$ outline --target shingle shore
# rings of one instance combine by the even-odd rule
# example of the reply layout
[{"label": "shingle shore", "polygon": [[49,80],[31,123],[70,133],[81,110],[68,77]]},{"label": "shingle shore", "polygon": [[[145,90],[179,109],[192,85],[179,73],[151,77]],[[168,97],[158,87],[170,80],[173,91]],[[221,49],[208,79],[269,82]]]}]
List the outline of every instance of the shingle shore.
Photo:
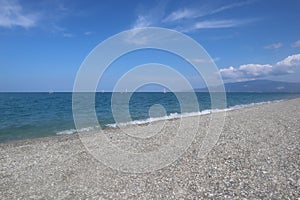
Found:
[{"label": "shingle shore", "polygon": [[[227,112],[224,128],[216,145],[204,158],[198,158],[197,152],[199,145],[209,121],[209,115],[200,117],[198,134],[193,143],[179,159],[170,165],[159,170],[144,174],[124,173],[110,168],[95,159],[86,149],[77,135],[70,135],[44,138],[0,144],[0,199],[27,199],[31,198],[38,199],[133,199],[225,199],[300,199],[300,99],[293,99],[280,102],[255,106]],[[113,142],[128,150],[152,150],[157,148],[150,143],[132,145],[130,141],[124,142],[120,133],[116,130],[107,130],[106,134]],[[164,127],[161,131],[162,135],[159,139],[160,143],[155,145],[163,145],[167,136],[171,136],[178,126],[179,120],[172,120],[165,122]],[[146,126],[155,130],[156,126],[160,128],[163,122],[156,122]],[[190,117],[191,122],[196,118]]]}]

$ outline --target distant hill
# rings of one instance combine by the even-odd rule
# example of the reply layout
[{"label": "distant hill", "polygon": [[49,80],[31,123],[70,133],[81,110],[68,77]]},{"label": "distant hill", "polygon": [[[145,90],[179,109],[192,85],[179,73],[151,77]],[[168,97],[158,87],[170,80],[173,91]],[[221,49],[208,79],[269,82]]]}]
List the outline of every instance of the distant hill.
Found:
[{"label": "distant hill", "polygon": [[[300,83],[283,82],[267,80],[253,80],[251,81],[240,82],[226,83],[224,84],[226,92],[279,92],[296,93],[300,93]],[[206,88],[202,88],[198,89],[195,89],[196,92],[206,92],[209,90]]]}]

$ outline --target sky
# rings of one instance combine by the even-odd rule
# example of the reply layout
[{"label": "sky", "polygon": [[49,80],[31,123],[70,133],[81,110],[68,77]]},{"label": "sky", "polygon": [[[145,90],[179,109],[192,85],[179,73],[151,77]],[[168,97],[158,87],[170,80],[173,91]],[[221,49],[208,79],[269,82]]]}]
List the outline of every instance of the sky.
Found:
[{"label": "sky", "polygon": [[[57,91],[72,91],[76,74],[85,58],[97,45],[113,35],[132,28],[159,27],[175,30],[187,35],[199,43],[207,52],[215,63],[224,82],[231,82],[260,79],[266,79],[290,82],[300,82],[300,0],[282,0],[253,0],[237,1],[233,0],[219,1],[200,0],[194,1],[185,0],[163,1],[152,1],[130,0],[126,1],[106,0],[97,1],[55,0],[0,0],[0,92]],[[137,52],[133,52],[121,57],[110,66],[99,82],[98,89],[108,91],[112,90],[116,82],[127,71],[138,65],[154,62],[161,63],[172,67],[185,76],[195,88],[203,87],[203,81],[187,62],[170,53],[148,49]],[[160,76],[159,72],[151,75]]]}]

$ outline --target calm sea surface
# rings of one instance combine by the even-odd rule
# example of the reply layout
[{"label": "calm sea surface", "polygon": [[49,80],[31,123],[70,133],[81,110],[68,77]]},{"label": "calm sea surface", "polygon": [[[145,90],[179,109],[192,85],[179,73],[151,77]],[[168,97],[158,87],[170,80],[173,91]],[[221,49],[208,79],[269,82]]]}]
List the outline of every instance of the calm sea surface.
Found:
[{"label": "calm sea surface", "polygon": [[[76,132],[73,119],[72,108],[72,93],[0,93],[0,142],[41,137],[62,134],[70,134]],[[172,116],[179,117],[183,114],[178,100],[175,94],[171,93],[132,93],[130,98],[129,105],[129,111],[132,121],[139,123],[147,122],[150,118],[163,119],[164,116]],[[272,93],[227,93],[227,108],[248,106],[250,104],[300,97],[300,94]],[[99,123],[102,128],[111,127],[116,123],[113,116],[111,106],[111,101],[112,93],[97,93],[95,99],[95,108]],[[211,109],[210,93],[196,93],[199,104],[199,109],[192,106],[187,106],[185,112],[194,112],[198,109],[201,111],[206,111]],[[160,105],[164,108],[163,112],[150,112],[154,105]],[[128,93],[116,93],[117,99],[122,97],[122,95],[128,95]],[[188,100],[190,93],[179,93]],[[123,106],[116,104],[116,108]],[[124,119],[124,123],[129,122]]]}]

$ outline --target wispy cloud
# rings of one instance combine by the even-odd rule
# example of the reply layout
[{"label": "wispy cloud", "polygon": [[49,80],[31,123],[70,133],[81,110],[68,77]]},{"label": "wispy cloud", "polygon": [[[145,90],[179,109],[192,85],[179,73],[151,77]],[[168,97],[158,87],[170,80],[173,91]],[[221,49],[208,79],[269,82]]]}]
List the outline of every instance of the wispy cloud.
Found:
[{"label": "wispy cloud", "polygon": [[203,29],[220,29],[238,27],[244,25],[251,22],[253,20],[207,20],[203,21],[200,21],[195,23],[191,25],[186,25],[179,28],[177,28],[177,30],[182,32],[187,33]]},{"label": "wispy cloud", "polygon": [[152,23],[151,19],[148,19],[150,18],[142,15],[139,15],[132,28],[138,28],[149,27]]},{"label": "wispy cloud", "polygon": [[131,29],[133,29],[123,38],[125,42],[132,44],[138,45],[145,44],[152,40],[152,35],[147,34],[145,35],[141,32],[141,28],[144,28],[152,26],[159,26],[160,22],[163,17],[165,8],[167,2],[163,1],[161,2],[157,2],[156,6],[150,9],[148,8],[140,8],[144,6],[140,5],[139,7],[140,7],[137,11],[137,17],[133,24],[131,25]]},{"label": "wispy cloud", "polygon": [[197,22],[194,27],[196,29],[202,29],[219,28],[226,28],[235,27],[240,25],[244,23],[242,21],[234,20],[210,20],[212,21],[207,21]]},{"label": "wispy cloud", "polygon": [[179,21],[185,19],[194,19],[203,17],[215,14],[231,9],[238,7],[244,6],[253,2],[255,1],[243,1],[245,2],[241,2],[225,5],[224,5],[214,8],[206,9],[208,8],[201,7],[197,9],[193,8],[184,8],[174,11],[165,18],[164,17],[163,22],[170,22]]},{"label": "wispy cloud", "polygon": [[23,8],[19,2],[15,0],[0,0],[0,25],[1,27],[10,28],[16,26],[27,28],[32,27],[37,25],[38,20],[38,16],[37,14],[25,12]]},{"label": "wispy cloud", "polygon": [[186,8],[179,10],[173,12],[168,16],[164,19],[163,18],[163,22],[171,22],[180,20],[185,19],[196,18],[200,16],[200,14],[195,10],[190,9]]},{"label": "wispy cloud", "polygon": [[131,28],[142,28],[152,26],[156,26],[160,24],[165,12],[165,8],[167,4],[167,1],[157,1],[156,3],[155,1],[155,6],[150,9],[148,7],[146,8],[142,6],[142,4],[139,5],[137,11],[137,18],[134,22]]},{"label": "wispy cloud", "polygon": [[[185,8],[173,11],[169,14],[165,14],[166,12],[166,4],[157,4],[154,8],[143,10],[138,10],[137,14],[137,18],[131,26],[131,28],[136,30],[129,32],[127,36],[124,40],[129,43],[138,45],[139,44],[144,44],[150,41],[152,36],[140,34],[141,28],[153,26],[157,26],[169,28],[177,30],[186,33],[191,32],[202,29],[207,29],[228,28],[240,26],[253,21],[248,19],[236,19],[220,20],[216,19],[206,20],[202,20],[198,17],[203,16],[210,15],[224,11],[233,8],[245,5],[251,1],[247,1],[246,3],[238,3],[226,5],[209,10],[210,11],[200,12],[201,8],[197,9],[193,9]],[[187,21],[182,19],[187,19]]]},{"label": "wispy cloud", "polygon": [[283,45],[283,44],[279,42],[280,43],[278,43],[271,44],[263,47],[266,49],[278,49],[282,47]]},{"label": "wispy cloud", "polygon": [[74,34],[68,33],[63,33],[62,36],[66,38],[71,38],[75,36]]},{"label": "wispy cloud", "polygon": [[15,27],[21,27],[27,29],[34,28],[32,27],[38,28],[52,34],[60,35],[62,37],[73,37],[74,35],[73,33],[69,33],[66,27],[60,25],[61,19],[72,16],[74,12],[70,9],[71,5],[67,7],[64,1],[38,1],[34,2],[34,7],[29,5],[25,4],[25,1],[15,0],[0,0],[0,27],[9,29]]},{"label": "wispy cloud", "polygon": [[291,45],[291,46],[295,48],[298,47],[300,47],[300,40],[296,41]]},{"label": "wispy cloud", "polygon": [[213,62],[216,62],[220,60],[220,57],[214,57],[216,58],[208,59],[210,60],[197,58],[193,59],[188,59],[189,62],[193,62],[199,64],[205,64]]},{"label": "wispy cloud", "polygon": [[243,2],[211,7],[211,5],[207,5],[201,6],[197,8],[193,7],[187,7],[178,9],[165,14],[165,5],[161,7],[158,6],[153,9],[148,9],[151,11],[139,13],[132,27],[133,28],[139,28],[153,26],[163,26],[167,28],[171,28],[186,33],[201,29],[207,29],[228,28],[240,26],[253,21],[248,19],[217,19],[203,20],[203,17],[205,17],[231,9],[244,6],[255,1],[251,0]]},{"label": "wispy cloud", "polygon": [[250,4],[254,2],[254,0],[247,0],[249,1],[245,1],[231,4],[221,6],[221,7],[214,9],[209,12],[209,15],[215,14],[223,11],[235,8],[244,6]]},{"label": "wispy cloud", "polygon": [[140,45],[148,43],[149,40],[148,36],[144,35],[140,33],[142,27],[143,28],[148,27],[152,25],[152,20],[148,17],[142,16],[144,15],[139,15],[137,19],[131,28],[134,29],[127,33],[126,38],[125,36],[124,41],[131,44]]},{"label": "wispy cloud", "polygon": [[224,79],[239,80],[246,80],[264,77],[271,76],[278,76],[283,75],[290,74],[294,73],[294,69],[300,67],[300,54],[297,54],[289,56],[288,57],[278,62],[274,65],[268,64],[248,64],[242,65],[238,68],[236,68],[232,66],[218,70]]},{"label": "wispy cloud", "polygon": [[83,35],[89,36],[95,33],[91,31],[87,31],[83,33],[85,34]]}]

